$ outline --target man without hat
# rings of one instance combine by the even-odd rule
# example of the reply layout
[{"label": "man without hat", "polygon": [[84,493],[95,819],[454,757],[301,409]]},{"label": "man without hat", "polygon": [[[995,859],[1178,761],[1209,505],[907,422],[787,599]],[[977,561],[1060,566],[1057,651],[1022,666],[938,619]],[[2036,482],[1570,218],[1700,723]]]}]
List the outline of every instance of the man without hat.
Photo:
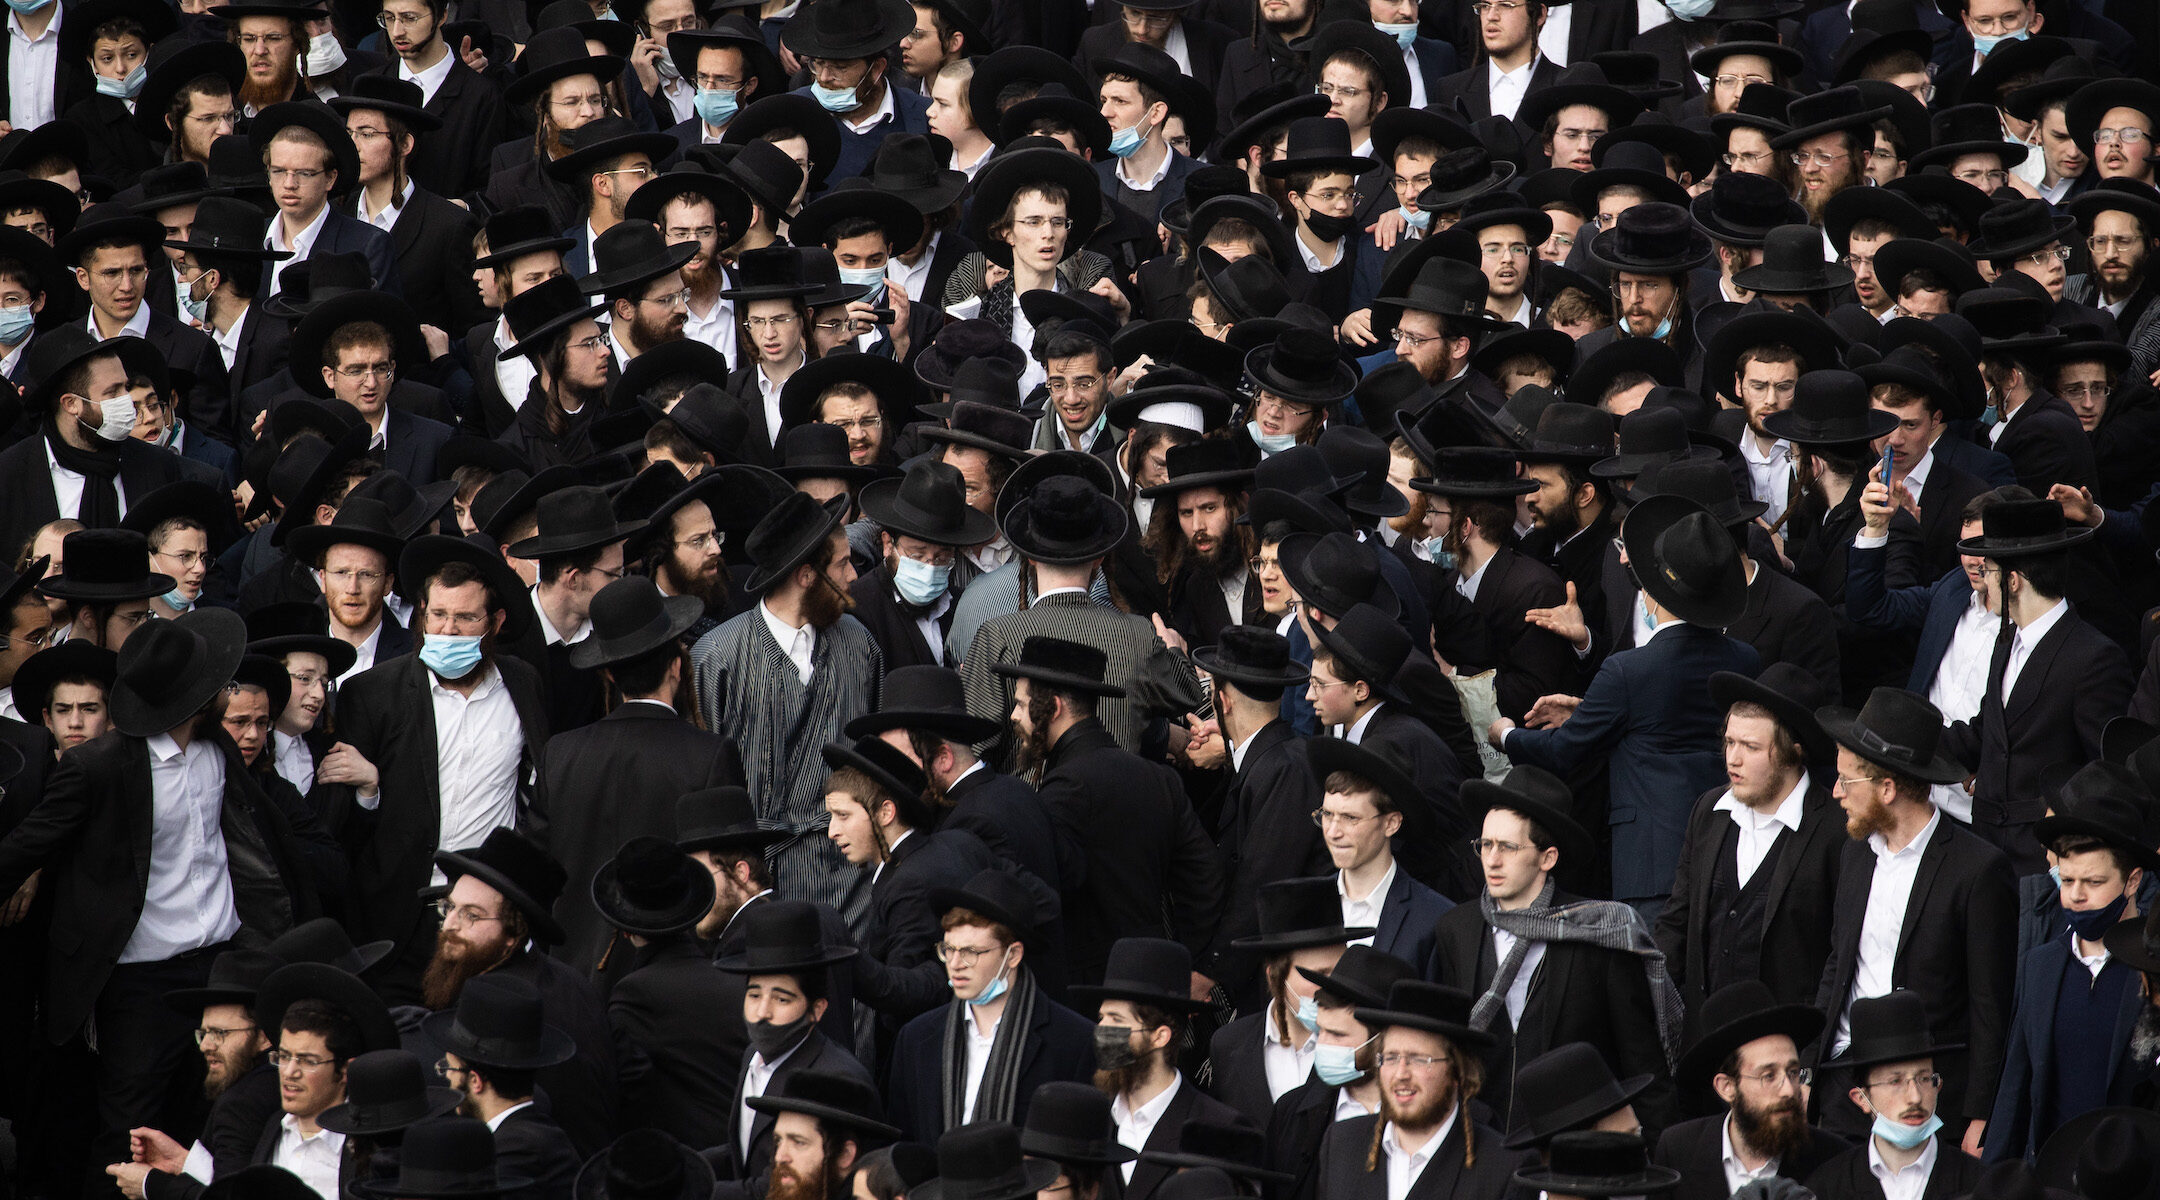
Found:
[{"label": "man without hat", "polygon": [[[549,802],[547,841],[572,879],[589,878],[602,864],[606,845],[621,846],[634,837],[675,837],[677,798],[698,790],[741,784],[743,774],[737,751],[727,739],[696,722],[683,637],[704,609],[693,597],[662,597],[651,579],[632,575],[604,586],[591,600],[592,635],[571,649],[571,663],[597,670],[617,705],[600,721],[552,735],[546,748],[544,786]],[[557,953],[566,961],[585,968],[599,961],[609,938],[586,892],[573,888],[558,913],[567,936]]]},{"label": "man without hat", "polygon": [[[2013,996],[2016,891],[2009,862],[1996,847],[1941,813],[1929,799],[1928,784],[1962,781],[1968,772],[1944,751],[1941,714],[1922,697],[1899,689],[1877,687],[1860,710],[1832,706],[1817,711],[1818,722],[1838,745],[1835,795],[1846,812],[1847,845],[1839,869],[1831,953],[1815,1003],[1832,1017],[1814,1058],[1826,1070],[1825,1092],[1840,1084],[1838,1060],[1852,1042],[1850,1011],[1854,1002],[1906,986],[1919,994],[1926,1005],[1928,1031],[1943,1043],[1968,1047],[1938,1110],[1966,1153],[1977,1155],[2000,1075]],[[1829,1127],[1855,1129],[1859,1122],[1830,1110],[1823,1117]],[[1915,881],[1922,870],[1930,876],[1924,890]]]},{"label": "man without hat", "polygon": [[1852,1016],[1855,1083],[1846,1098],[1873,1120],[1864,1145],[1853,1147],[1821,1164],[1805,1182],[1821,1200],[1861,1200],[1884,1190],[1884,1177],[1902,1188],[1948,1194],[1976,1190],[1982,1168],[1942,1134],[1943,1124],[1935,1110],[1944,1084],[1935,1057],[1958,1047],[1937,1045],[1927,1029],[1925,1005],[1914,992],[1899,990],[1854,1004]]},{"label": "man without hat", "polygon": [[1705,997],[1743,979],[1761,979],[1782,1002],[1812,1002],[1828,954],[1837,866],[1843,849],[1842,818],[1821,775],[1831,760],[1828,741],[1812,717],[1817,700],[1828,693],[1825,682],[1790,664],[1773,664],[1754,679],[1726,672],[1710,677],[1711,698],[1725,710],[1722,732],[1726,784],[1703,793],[1690,814],[1669,901],[1655,923],[1655,936],[1688,1011],[1699,1012]]},{"label": "man without hat", "polygon": [[1383,1005],[1358,1005],[1356,1019],[1379,1032],[1374,1055],[1381,1087],[1381,1111],[1333,1123],[1319,1149],[1318,1195],[1329,1197],[1384,1191],[1408,1198],[1457,1197],[1463,1200],[1494,1200],[1508,1193],[1510,1178],[1522,1157],[1504,1146],[1499,1132],[1476,1121],[1469,1104],[1482,1090],[1492,1038],[1471,1025],[1472,995],[1451,986],[1404,979],[1393,984]]},{"label": "man without hat", "polygon": [[524,980],[488,974],[470,983],[461,993],[454,1010],[433,1014],[423,1022],[423,1031],[442,1053],[440,1075],[459,1093],[458,1112],[489,1123],[503,1172],[535,1180],[537,1196],[567,1197],[581,1161],[573,1145],[549,1112],[536,1106],[537,1072],[566,1061],[576,1050],[569,1034],[543,1020],[541,995]]},{"label": "man without hat", "polygon": [[1681,1191],[1691,1198],[1729,1195],[1754,1181],[1773,1178],[1800,1179],[1846,1148],[1847,1142],[1808,1125],[1808,1088],[1814,1072],[1802,1065],[1801,1050],[1824,1030],[1824,1014],[1805,1004],[1780,1004],[1759,981],[1743,980],[1707,996],[1696,1019],[1699,1033],[1680,1058],[1676,1078],[1685,1086],[1713,1091],[1724,1110],[1673,1125],[1656,1139],[1655,1162],[1681,1173]]},{"label": "man without hat", "polygon": [[[844,502],[822,505],[803,492],[792,492],[761,519],[745,541],[755,568],[744,581],[745,590],[760,597],[752,607],[702,638],[690,652],[701,711],[718,715],[717,729],[744,751],[744,783],[759,800],[761,821],[792,836],[771,856],[777,889],[784,895],[830,903],[860,929],[869,905],[869,887],[821,834],[825,770],[816,755],[849,721],[871,710],[883,664],[875,639],[849,612],[855,574],[841,526]],[[776,654],[786,662],[778,676],[769,668]]]}]

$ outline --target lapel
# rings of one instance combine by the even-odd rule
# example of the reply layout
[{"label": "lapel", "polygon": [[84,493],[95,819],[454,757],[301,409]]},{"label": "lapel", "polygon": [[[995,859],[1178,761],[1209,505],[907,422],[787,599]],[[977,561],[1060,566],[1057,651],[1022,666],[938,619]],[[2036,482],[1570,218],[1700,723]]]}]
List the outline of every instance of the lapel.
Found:
[{"label": "lapel", "polygon": [[[786,1082],[796,1071],[813,1070],[821,1063],[823,1035],[814,1027],[797,1052],[787,1057],[775,1069],[765,1088],[765,1095],[781,1095],[784,1091]],[[776,1118],[776,1114],[754,1110],[751,1141],[752,1146],[768,1135]],[[748,1058],[746,1054],[743,1075],[747,1076]],[[737,1090],[738,1098],[741,1093],[740,1081]]]},{"label": "lapel", "polygon": [[1373,942],[1374,946],[1393,945],[1399,935],[1410,906],[1410,877],[1399,865],[1381,906]]},{"label": "lapel", "polygon": [[429,223],[424,212],[431,195],[416,185],[413,194],[401,210],[390,231],[393,242],[394,255],[401,259],[414,249],[429,227]]},{"label": "lapel", "polygon": [[413,739],[413,745],[401,755],[415,780],[439,779],[440,767],[437,745],[438,732],[434,724],[433,708],[428,669],[415,658],[401,661],[398,669],[407,672],[413,717],[424,736]]},{"label": "lapel", "polygon": [[150,751],[146,739],[129,737],[121,757],[121,793],[126,796],[139,798],[139,803],[131,803],[127,810],[134,871],[138,893],[146,889],[152,852],[155,801],[150,766]]},{"label": "lapel", "polygon": [[[1957,832],[1949,820],[1938,820],[1938,826],[1923,855],[1907,905],[1899,937],[1895,962],[1900,966],[1904,963],[1910,941],[1919,923],[1915,918],[1928,904],[1930,891],[1939,876],[1949,854],[1951,842]],[[1903,985],[1901,974],[1894,965],[1893,970],[1893,985]]]},{"label": "lapel", "polygon": [[[1406,1200],[1436,1200],[1456,1196],[1464,1168],[1462,1147],[1465,1135],[1465,1125],[1470,1119],[1470,1114],[1459,1107],[1455,1121],[1406,1195]],[[1385,1176],[1383,1163],[1382,1177],[1384,1186]]]},{"label": "lapel", "polygon": [[1773,868],[1761,929],[1766,932],[1773,925],[1778,908],[1790,886],[1793,875],[1800,861],[1813,858],[1807,851],[1835,827],[1828,816],[1833,806],[1829,796],[1811,778],[1803,800],[1802,824],[1788,839]]},{"label": "lapel", "polygon": [[[1143,1150],[1161,1153],[1176,1153],[1181,1131],[1197,1104],[1197,1085],[1181,1073],[1176,1092],[1153,1128]],[[1143,1158],[1136,1164],[1132,1179],[1125,1185],[1124,1196],[1128,1198],[1148,1198],[1173,1171],[1169,1166]]]},{"label": "lapel", "polygon": [[[1712,808],[1706,813],[1704,827],[1698,830],[1695,844],[1708,850],[1708,856],[1694,868],[1690,885],[1691,921],[1696,927],[1689,939],[1691,955],[1700,948],[1700,938],[1692,934],[1700,930],[1700,916],[1708,913],[1709,893],[1723,855],[1727,837],[1734,836],[1734,827],[1729,815]],[[1769,921],[1766,913],[1763,927],[1767,929]],[[1690,977],[1698,975],[1691,968]],[[1786,858],[1781,854],[1780,863]]]},{"label": "lapel", "polygon": [[2016,685],[2003,700],[2006,742],[2009,738],[2008,725],[2017,720],[2049,689],[2047,683],[2049,669],[2060,653],[2070,633],[2070,623],[2077,618],[2072,606],[2067,609],[2033,648],[2022,668]]}]

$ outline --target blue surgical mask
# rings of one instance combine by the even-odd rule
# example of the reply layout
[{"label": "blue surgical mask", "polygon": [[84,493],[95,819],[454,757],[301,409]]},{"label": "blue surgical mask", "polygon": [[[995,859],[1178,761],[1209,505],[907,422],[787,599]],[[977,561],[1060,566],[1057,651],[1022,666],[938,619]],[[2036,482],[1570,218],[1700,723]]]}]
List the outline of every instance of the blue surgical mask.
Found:
[{"label": "blue surgical mask", "polygon": [[143,86],[147,76],[146,68],[139,64],[123,79],[114,79],[100,74],[95,81],[96,91],[101,94],[125,100],[131,100],[136,98]]},{"label": "blue surgical mask", "polygon": [[[2029,29],[2021,29],[2014,33],[2000,36],[1974,36],[1973,41],[1976,50],[1983,58],[1991,53],[2001,44],[2008,41],[2024,41],[2032,35]],[[12,5],[15,0],[8,0]]]},{"label": "blue surgical mask", "polygon": [[1422,234],[1428,230],[1433,216],[1430,212],[1422,210],[1413,210],[1398,206],[1398,212],[1409,228]]},{"label": "blue surgical mask", "polygon": [[719,127],[729,123],[739,110],[739,95],[736,91],[715,89],[696,89],[694,107],[701,121],[708,126]]},{"label": "blue surgical mask", "polygon": [[1005,972],[1006,962],[1010,953],[1010,947],[1005,954],[1001,956],[998,973],[991,983],[976,996],[965,1002],[972,1007],[980,1007],[993,1002],[1005,995],[1009,987]]},{"label": "blue surgical mask", "polygon": [[2059,892],[2062,884],[2062,876],[2058,867],[2050,866],[2047,871],[2053,883],[2054,888]]},{"label": "blue surgical mask", "polygon": [[181,588],[177,587],[163,594],[160,598],[167,606],[179,612],[185,612],[191,609],[194,603],[193,599],[185,595]]},{"label": "blue surgical mask", "polygon": [[200,299],[194,298],[192,285],[183,285],[178,292],[178,302],[193,322],[202,323],[207,320],[207,297]]},{"label": "blue surgical mask", "polygon": [[1696,21],[1708,15],[1714,6],[1714,0],[1664,0],[1666,6],[1673,14],[1676,19],[1683,21]]},{"label": "blue surgical mask", "polygon": [[894,574],[895,587],[902,599],[909,604],[918,607],[929,605],[947,592],[951,570],[950,565],[931,566],[903,555],[898,558]]},{"label": "blue surgical mask", "polygon": [[1317,1033],[1319,1016],[1316,997],[1307,996],[1300,999],[1295,1015],[1297,1020],[1308,1032]]},{"label": "blue surgical mask", "polygon": [[1431,538],[1419,539],[1414,542],[1414,547],[1418,556],[1443,569],[1454,569],[1457,564],[1457,555],[1444,547],[1445,534]]},{"label": "blue surgical mask", "polygon": [[1296,444],[1296,435],[1292,434],[1267,435],[1263,433],[1257,421],[1251,421],[1247,427],[1249,436],[1267,454],[1279,453],[1293,448]]},{"label": "blue surgical mask", "polygon": [[1316,1047],[1315,1072],[1324,1084],[1340,1087],[1352,1083],[1363,1077],[1365,1073],[1357,1068],[1355,1061],[1357,1047],[1322,1045]]},{"label": "blue surgical mask", "polygon": [[482,655],[481,636],[438,635],[430,634],[425,636],[418,655],[423,665],[443,680],[456,681],[470,675],[480,662]]},{"label": "blue surgical mask", "polygon": [[1901,1149],[1910,1150],[1916,1148],[1939,1131],[1944,1124],[1938,1116],[1931,1115],[1928,1121],[1918,1126],[1910,1126],[1879,1113],[1874,1118],[1871,1131],[1874,1136],[1882,1139]]},{"label": "blue surgical mask", "polygon": [[28,305],[0,307],[0,343],[12,347],[20,344],[30,333],[34,325],[35,315]]},{"label": "blue surgical mask", "polygon": [[1127,158],[1136,153],[1144,142],[1144,135],[1140,124],[1124,129],[1115,131],[1109,146],[1110,153],[1120,159]]},{"label": "blue surgical mask", "polygon": [[6,0],[8,7],[16,12],[26,14],[38,11],[50,4],[53,0]]},{"label": "blue surgical mask", "polygon": [[842,114],[852,111],[861,105],[856,88],[837,89],[829,88],[813,83],[810,88],[816,100],[826,111],[837,114]]},{"label": "blue surgical mask", "polygon": [[1414,22],[1405,24],[1372,22],[1377,30],[1394,38],[1401,49],[1409,50],[1417,37],[1418,24]]},{"label": "blue surgical mask", "polygon": [[870,268],[838,268],[842,283],[852,286],[870,286],[873,290],[863,298],[864,302],[875,306],[883,299],[885,282],[887,278],[884,266]]},{"label": "blue surgical mask", "polygon": [[2099,941],[2107,931],[2120,922],[2130,896],[2127,890],[2112,903],[2102,909],[2079,911],[2064,909],[2064,915],[2069,928],[2081,939],[2088,942]]}]

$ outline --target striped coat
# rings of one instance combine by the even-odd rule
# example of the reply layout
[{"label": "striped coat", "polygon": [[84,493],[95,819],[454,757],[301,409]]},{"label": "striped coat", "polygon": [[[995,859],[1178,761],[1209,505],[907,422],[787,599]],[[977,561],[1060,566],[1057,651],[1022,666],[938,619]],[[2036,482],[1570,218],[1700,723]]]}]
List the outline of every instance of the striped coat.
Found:
[{"label": "striped coat", "polygon": [[1101,700],[1097,716],[1123,749],[1138,753],[1147,720],[1136,701],[1136,690],[1152,679],[1174,679],[1197,695],[1198,685],[1189,665],[1160,642],[1149,620],[1100,603],[1080,592],[1063,592],[1037,600],[1028,609],[991,618],[979,627],[962,662],[962,672],[969,711],[1005,723],[1012,706],[1013,682],[992,672],[995,665],[1018,661],[1022,644],[1032,636],[1052,636],[1100,648],[1107,656],[1106,681],[1127,689],[1126,698]]}]

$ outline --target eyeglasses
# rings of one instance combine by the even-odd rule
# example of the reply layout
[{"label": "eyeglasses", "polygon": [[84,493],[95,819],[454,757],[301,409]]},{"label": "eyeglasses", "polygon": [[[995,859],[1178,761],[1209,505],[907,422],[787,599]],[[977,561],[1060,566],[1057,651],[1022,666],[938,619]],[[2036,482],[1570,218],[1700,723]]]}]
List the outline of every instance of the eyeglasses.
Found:
[{"label": "eyeglasses", "polygon": [[837,318],[824,321],[814,322],[811,328],[828,333],[837,332],[850,325],[851,321],[847,318]]},{"label": "eyeglasses", "polygon": [[2082,382],[2061,386],[2056,389],[2057,394],[2069,401],[2097,401],[2107,399],[2112,391],[2108,384],[2100,382]]},{"label": "eyeglasses", "polygon": [[1074,223],[1071,218],[1060,216],[1048,216],[1037,214],[1024,217],[1014,218],[1013,225],[1033,231],[1039,231],[1046,228],[1053,231],[1062,231],[1068,229]]},{"label": "eyeglasses", "polygon": [[1755,1084],[1759,1088],[1773,1088],[1782,1080],[1792,1083],[1797,1087],[1807,1087],[1812,1083],[1813,1070],[1805,1067],[1793,1067],[1781,1071],[1774,1068],[1760,1073],[1736,1076],[1739,1080]]},{"label": "eyeglasses", "polygon": [[1850,156],[1849,151],[1841,151],[1834,153],[1822,151],[1794,151],[1787,156],[1794,165],[1803,167],[1811,165],[1820,168],[1827,168]]},{"label": "eyeglasses", "polygon": [[2087,245],[2096,255],[2129,250],[2141,244],[2145,239],[2122,236],[2113,236],[2097,235],[2087,239]]},{"label": "eyeglasses", "polygon": [[267,1056],[269,1062],[280,1072],[290,1067],[301,1073],[308,1073],[336,1063],[337,1059],[320,1056],[295,1054],[281,1049],[271,1051]]},{"label": "eyeglasses", "polygon": [[1301,193],[1308,201],[1331,205],[1345,201],[1354,206],[1363,200],[1363,194],[1355,189],[1329,188],[1316,191]]},{"label": "eyeglasses", "polygon": [[1322,82],[1315,86],[1316,94],[1346,101],[1353,101],[1364,95],[1367,89],[1353,86],[1345,86]]},{"label": "eyeglasses", "polygon": [[1482,256],[1489,259],[1498,258],[1528,258],[1532,249],[1524,243],[1501,244],[1496,243],[1480,247]]},{"label": "eyeglasses", "polygon": [[1500,854],[1511,856],[1538,847],[1513,842],[1479,837],[1471,839],[1468,844],[1475,854],[1481,857],[1489,852],[1497,850]]},{"label": "eyeglasses", "polygon": [[834,425],[851,434],[859,433],[866,434],[873,433],[880,429],[883,423],[883,417],[875,415],[859,419],[824,422]]},{"label": "eyeglasses", "polygon": [[470,1069],[451,1065],[447,1056],[436,1061],[433,1065],[434,1072],[438,1078],[448,1081],[453,1074],[468,1074]]},{"label": "eyeglasses", "polygon": [[1405,177],[1398,175],[1391,178],[1390,183],[1396,191],[1411,190],[1421,192],[1431,184],[1431,175],[1429,171],[1418,175]]},{"label": "eyeglasses", "polygon": [[1316,809],[1310,815],[1314,825],[1324,829],[1332,825],[1353,832],[1365,822],[1378,819],[1377,816],[1365,816],[1330,812],[1324,809]]},{"label": "eyeglasses", "polygon": [[1796,393],[1796,381],[1782,381],[1748,380],[1742,384],[1742,391],[1752,397],[1760,398],[1772,396],[1789,399]]},{"label": "eyeglasses", "polygon": [[972,948],[956,946],[939,941],[934,947],[937,958],[940,963],[965,967],[972,966],[979,958],[992,953],[999,953],[1002,948]]},{"label": "eyeglasses", "polygon": [[644,297],[639,302],[643,304],[662,305],[671,308],[681,308],[687,310],[691,296],[691,290],[686,287],[679,290],[661,295]]},{"label": "eyeglasses", "polygon": [[326,174],[324,169],[269,168],[267,172],[268,178],[274,183],[310,183]]},{"label": "eyeglasses", "polygon": [[1169,29],[1177,19],[1176,14],[1164,14],[1148,13],[1128,7],[1123,11],[1123,19],[1128,26],[1141,27],[1152,29]]},{"label": "eyeglasses", "polygon": [[1314,406],[1289,402],[1273,396],[1263,396],[1253,404],[1253,411],[1257,414],[1269,414],[1286,418],[1300,418],[1310,416],[1315,410]]},{"label": "eyeglasses", "polygon": [[1248,570],[1254,575],[1279,572],[1279,559],[1259,556],[1255,556],[1247,560]]},{"label": "eyeglasses", "polygon": [[24,635],[16,636],[0,634],[0,646],[19,643],[34,650],[47,647],[54,631],[49,627],[45,629]]},{"label": "eyeglasses", "polygon": [[327,673],[306,671],[289,673],[289,679],[292,685],[303,690],[309,689],[317,685],[331,686],[335,681],[335,677]]},{"label": "eyeglasses", "polygon": [[1551,246],[1563,252],[1572,248],[1577,238],[1573,236],[1555,233],[1543,245]]},{"label": "eyeglasses", "polygon": [[360,380],[370,378],[389,380],[394,376],[396,365],[393,360],[374,363],[356,364],[333,368],[336,374],[348,380]]},{"label": "eyeglasses", "polygon": [[371,141],[389,136],[387,131],[368,126],[363,126],[348,130],[356,142]]},{"label": "eyeglasses", "polygon": [[588,569],[594,573],[602,575],[611,581],[619,581],[627,575],[627,569],[612,569],[602,568],[597,565]]},{"label": "eyeglasses", "polygon": [[1728,74],[1714,75],[1713,80],[1716,86],[1726,89],[1739,89],[1750,85],[1767,84],[1774,82],[1770,78],[1756,74]]},{"label": "eyeglasses", "polygon": [[386,29],[420,25],[429,18],[431,12],[395,13],[386,10],[377,14],[376,23]]},{"label": "eyeglasses", "polygon": [[1428,343],[1444,340],[1440,335],[1418,335],[1398,328],[1392,335],[1392,340],[1398,347],[1405,347],[1413,353]]},{"label": "eyeglasses", "polygon": [[118,621],[130,627],[138,627],[156,618],[155,612],[146,608],[140,611],[122,612],[113,613],[110,619]]},{"label": "eyeglasses", "polygon": [[1595,141],[1605,136],[1608,130],[1601,128],[1571,128],[1563,127],[1555,131],[1555,139],[1566,141]]},{"label": "eyeglasses", "polygon": [[447,899],[437,901],[431,906],[446,927],[452,924],[472,925],[487,922],[504,920],[504,916],[487,914],[472,905],[456,906]]},{"label": "eyeglasses", "polygon": [[605,334],[597,334],[589,337],[568,343],[567,348],[582,351],[591,352],[603,350],[608,346],[608,340]]},{"label": "eyeglasses", "polygon": [[2092,140],[2095,145],[2112,145],[2117,144],[2130,145],[2142,142],[2151,142],[2152,134],[2143,129],[2132,127],[2095,129]]},{"label": "eyeglasses", "polygon": [[1430,1071],[1447,1062],[1444,1057],[1426,1054],[1414,1054],[1398,1051],[1386,1051],[1377,1056],[1377,1064],[1384,1068],[1394,1068],[1406,1066],[1421,1071]]},{"label": "eyeglasses", "polygon": [[595,174],[610,175],[629,175],[641,179],[649,178],[656,173],[651,164],[647,163],[598,172]]},{"label": "eyeglasses", "polygon": [[712,532],[702,532],[687,538],[674,540],[672,544],[678,546],[686,546],[695,551],[704,552],[723,545],[723,535]]},{"label": "eyeglasses", "polygon": [[160,550],[152,552],[157,556],[175,562],[184,570],[191,569],[198,564],[206,562],[211,558],[207,553],[194,551],[168,552]]},{"label": "eyeglasses", "polygon": [[743,81],[734,77],[698,74],[693,81],[696,88],[707,91],[736,91],[741,85]]},{"label": "eyeglasses", "polygon": [[694,241],[701,242],[718,237],[718,227],[709,225],[692,228],[688,227],[670,227],[664,230],[664,238],[671,245]]},{"label": "eyeglasses", "polygon": [[222,1042],[229,1038],[240,1036],[256,1031],[258,1027],[253,1025],[234,1028],[198,1027],[192,1031],[195,1043],[199,1047]]},{"label": "eyeglasses", "polygon": [[1473,14],[1481,17],[1490,12],[1496,12],[1504,15],[1512,13],[1525,7],[1521,0],[1479,0],[1469,5]]},{"label": "eyeglasses", "polygon": [[782,314],[769,317],[749,317],[744,319],[742,323],[745,328],[754,332],[762,330],[783,330],[795,324],[798,319],[796,314]]},{"label": "eyeglasses", "polygon": [[1046,386],[1052,395],[1090,392],[1102,381],[1099,375],[1084,375],[1070,378],[1056,377],[1046,380]]},{"label": "eyeglasses", "polygon": [[253,731],[259,733],[267,733],[274,723],[271,718],[265,716],[256,718],[244,718],[226,717],[223,722],[228,729],[240,731]]},{"label": "eyeglasses", "polygon": [[349,587],[356,584],[373,585],[380,583],[386,578],[387,572],[369,569],[348,569],[324,571],[324,578],[340,585]]},{"label": "eyeglasses", "polygon": [[1345,681],[1341,680],[1325,681],[1315,677],[1308,677],[1309,689],[1317,692],[1340,686],[1351,686],[1355,681]]},{"label": "eyeglasses", "polygon": [[1985,36],[2014,33],[2025,26],[2027,19],[2026,14],[2013,12],[2005,14],[1991,14],[1977,17],[1967,16],[1972,32]]},{"label": "eyeglasses", "polygon": [[1894,1091],[1902,1091],[1909,1087],[1923,1091],[1936,1090],[1942,1086],[1943,1078],[1940,1073],[1931,1072],[1926,1074],[1897,1075],[1877,1082],[1862,1084],[1863,1089],[1871,1091],[1877,1088],[1888,1088]]},{"label": "eyeglasses", "polygon": [[1189,316],[1187,321],[1195,327],[1200,329],[1209,336],[1214,337],[1212,330],[1225,329],[1231,326],[1232,322],[1214,322],[1202,321],[1196,316]]},{"label": "eyeglasses", "polygon": [[1870,785],[1881,782],[1883,777],[1835,777],[1834,784],[1848,789],[1865,784]]},{"label": "eyeglasses", "polygon": [[461,629],[476,629],[485,626],[489,614],[481,613],[452,613],[441,610],[429,609],[424,612],[424,633],[439,630],[446,634]]},{"label": "eyeglasses", "polygon": [[1992,188],[2003,186],[2008,177],[2008,172],[2000,169],[1992,170],[1985,170],[1974,168],[1969,168],[1955,173],[1953,177],[1977,187]]},{"label": "eyeglasses", "polygon": [[1775,156],[1770,150],[1744,153],[1725,153],[1720,156],[1722,162],[1729,167],[1751,167],[1769,160]]},{"label": "eyeglasses", "polygon": [[2071,248],[2057,244],[2024,256],[2024,261],[2043,266],[2053,262],[2067,262],[2072,254]]},{"label": "eyeglasses", "polygon": [[592,93],[583,96],[571,97],[550,100],[549,105],[551,109],[573,112],[581,111],[589,109],[593,111],[605,111],[606,102],[603,96],[597,93]]}]

